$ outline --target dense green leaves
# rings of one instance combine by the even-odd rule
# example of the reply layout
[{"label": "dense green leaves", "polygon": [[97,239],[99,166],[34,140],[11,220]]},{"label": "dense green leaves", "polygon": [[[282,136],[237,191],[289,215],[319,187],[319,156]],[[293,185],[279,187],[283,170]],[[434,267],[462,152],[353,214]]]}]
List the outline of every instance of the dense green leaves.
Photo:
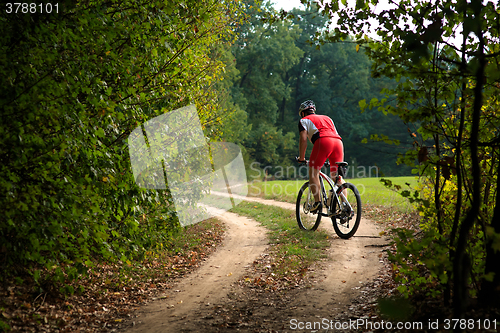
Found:
[{"label": "dense green leaves", "polygon": [[[411,138],[408,134],[407,126],[395,116],[386,117],[375,110],[360,111],[359,100],[384,99],[381,90],[396,85],[392,80],[371,78],[370,73],[371,64],[364,52],[358,52],[352,39],[341,43],[324,43],[321,37],[328,33],[328,21],[317,13],[316,7],[305,10],[294,9],[285,15],[288,19],[280,20],[276,19],[278,15],[267,2],[260,6],[254,1],[245,1],[246,22],[238,29],[239,35],[233,51],[237,73],[231,72],[227,79],[234,81],[231,91],[231,101],[248,116],[241,117],[240,126],[246,127],[249,134],[239,141],[245,146],[250,158],[259,162],[264,167],[288,167],[298,153],[298,107],[304,100],[311,99],[315,101],[318,113],[331,116],[344,142],[346,159],[355,169],[359,166],[377,166],[385,175],[396,175],[409,174],[410,169],[396,164],[398,150],[405,152],[398,147],[375,147],[372,141],[362,144],[363,140],[389,127],[400,143],[411,144]],[[227,133],[229,138],[238,138]]]},{"label": "dense green leaves", "polygon": [[[401,161],[414,166],[417,173],[427,178],[428,185],[422,192],[424,202],[431,204],[419,206],[425,219],[423,243],[432,245],[438,253],[447,253],[448,257],[441,260],[440,264],[450,268],[439,279],[444,291],[445,301],[449,301],[452,287],[456,318],[462,314],[468,288],[474,293],[481,289],[484,296],[498,292],[500,277],[497,252],[493,250],[497,245],[497,235],[500,231],[499,215],[498,174],[500,155],[498,148],[499,111],[498,104],[500,68],[498,46],[500,39],[498,27],[499,14],[498,5],[493,1],[409,1],[403,0],[386,9],[376,11],[374,7],[362,9],[358,2],[355,8],[345,7],[339,11],[336,32],[330,39],[335,41],[348,39],[350,33],[355,33],[359,43],[363,44],[372,62],[372,75],[395,79],[398,83],[396,87],[385,91],[389,96],[397,96],[395,105],[381,99],[360,102],[362,108],[376,108],[384,113],[397,116],[406,123],[414,123],[419,126],[410,132],[414,138],[413,144]],[[378,23],[377,33],[381,41],[364,38],[362,27],[369,18]],[[408,250],[414,255],[421,255],[423,250],[402,239],[400,251]],[[322,11],[329,18],[333,18],[329,8],[339,4],[334,1]],[[416,273],[407,271],[406,276],[415,280],[408,283],[420,283]],[[479,280],[488,275],[481,286],[471,283]],[[433,273],[435,264],[423,261]],[[402,257],[394,259],[400,264],[404,263]],[[436,254],[426,253],[430,257]]]},{"label": "dense green leaves", "polygon": [[[80,272],[91,263],[92,257],[126,260],[140,253],[141,248],[154,246],[159,239],[167,237],[177,223],[169,193],[142,190],[135,185],[131,172],[126,139],[132,130],[148,119],[183,105],[196,103],[204,126],[217,121],[221,115],[213,85],[218,80],[223,66],[218,53],[233,37],[231,26],[235,21],[235,4],[231,2],[205,1],[170,2],[160,1],[80,1],[73,5],[61,4],[59,15],[1,14],[0,65],[0,109],[3,120],[0,126],[1,191],[0,244],[2,272],[29,267],[35,279],[50,271],[54,272],[60,281],[75,277],[73,266]],[[157,220],[144,217],[152,211]]]}]

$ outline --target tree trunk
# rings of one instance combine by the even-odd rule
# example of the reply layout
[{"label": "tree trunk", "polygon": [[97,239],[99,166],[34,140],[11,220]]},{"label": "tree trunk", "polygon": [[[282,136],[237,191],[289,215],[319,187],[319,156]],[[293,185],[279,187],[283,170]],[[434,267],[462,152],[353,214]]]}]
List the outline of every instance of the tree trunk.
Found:
[{"label": "tree trunk", "polygon": [[[460,121],[458,135],[455,148],[456,148],[456,157],[455,161],[457,178],[457,198],[455,208],[455,212],[452,229],[449,241],[449,258],[452,263],[455,256],[455,242],[462,210],[462,199],[463,195],[462,192],[463,186],[462,175],[462,167],[461,158],[463,131],[464,133],[466,102],[467,97],[465,94],[466,88],[466,84],[464,80],[461,87],[460,116]],[[461,71],[465,76],[467,70],[466,49],[467,35],[463,34],[462,52]],[[444,300],[445,304],[449,304],[451,300],[451,279],[448,280],[444,293]],[[466,17],[466,12],[464,12],[464,21]]]},{"label": "tree trunk", "polygon": [[[494,249],[495,241],[495,237],[489,237],[487,233],[486,244],[486,253],[485,272],[487,275],[493,273],[493,279],[483,279],[479,295],[479,299],[481,303],[487,306],[500,306],[500,251]],[[495,234],[500,234],[500,160],[497,163],[497,177],[496,188],[497,190],[496,195],[494,212],[491,225]]]},{"label": "tree trunk", "polygon": [[[442,225],[443,215],[443,211],[441,205],[441,188],[440,184],[441,180],[441,167],[439,163],[436,166],[436,170],[435,175],[436,175],[434,187],[434,201],[436,209],[437,215],[437,223],[439,234],[443,236],[443,229]],[[439,137],[436,133],[434,136],[434,142],[437,156],[440,157],[440,142]],[[443,180],[444,183],[447,180]]]},{"label": "tree trunk", "polygon": [[[474,32],[479,40],[479,50],[477,56],[479,61],[479,65],[475,77],[476,85],[474,89],[474,100],[471,131],[470,148],[472,164],[472,174],[473,178],[472,191],[472,200],[471,207],[460,227],[453,267],[454,279],[453,292],[454,318],[462,318],[466,307],[467,276],[468,272],[467,269],[468,257],[466,253],[466,246],[471,228],[476,220],[479,213],[481,202],[481,190],[480,167],[478,152],[479,133],[479,129],[483,99],[482,93],[484,82],[484,72],[486,64],[486,60],[484,54],[484,40],[482,30],[479,28]],[[474,19],[481,20],[482,5],[475,8]]]}]

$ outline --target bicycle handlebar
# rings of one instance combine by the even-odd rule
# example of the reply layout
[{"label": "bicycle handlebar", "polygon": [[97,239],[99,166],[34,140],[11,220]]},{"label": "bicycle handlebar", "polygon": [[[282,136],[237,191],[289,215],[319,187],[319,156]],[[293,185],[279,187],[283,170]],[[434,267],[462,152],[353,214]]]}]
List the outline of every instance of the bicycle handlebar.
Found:
[{"label": "bicycle handlebar", "polygon": [[[299,161],[299,157],[295,157],[296,162],[298,162],[300,164],[304,164],[308,165],[309,164],[309,160]],[[329,160],[326,160],[326,161],[323,166],[328,167],[330,166],[330,164]]]},{"label": "bicycle handlebar", "polygon": [[299,157],[295,157],[296,162],[302,164],[307,164],[310,162],[307,160],[301,161],[300,162]]}]

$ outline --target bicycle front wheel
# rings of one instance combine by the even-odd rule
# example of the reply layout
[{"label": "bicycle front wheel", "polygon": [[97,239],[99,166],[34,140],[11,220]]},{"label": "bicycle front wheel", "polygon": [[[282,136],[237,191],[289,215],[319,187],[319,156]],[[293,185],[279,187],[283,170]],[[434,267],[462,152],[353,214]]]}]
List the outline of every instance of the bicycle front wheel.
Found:
[{"label": "bicycle front wheel", "polygon": [[359,193],[356,187],[350,183],[344,183],[337,189],[337,197],[340,201],[340,203],[337,199],[333,199],[332,210],[334,213],[332,220],[334,229],[336,233],[340,238],[347,239],[353,236],[359,227],[361,216],[361,201]]},{"label": "bicycle front wheel", "polygon": [[320,223],[321,218],[321,214],[313,214],[309,212],[311,208],[315,201],[314,197],[309,185],[309,182],[305,182],[301,188],[298,193],[296,204],[296,216],[298,225],[300,229],[304,230],[313,231],[317,229]]}]

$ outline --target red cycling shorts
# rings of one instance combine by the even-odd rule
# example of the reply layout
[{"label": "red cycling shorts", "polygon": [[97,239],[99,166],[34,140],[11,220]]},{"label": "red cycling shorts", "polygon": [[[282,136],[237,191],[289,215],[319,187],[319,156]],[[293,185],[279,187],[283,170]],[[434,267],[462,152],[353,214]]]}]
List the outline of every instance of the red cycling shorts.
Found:
[{"label": "red cycling shorts", "polygon": [[342,140],[338,138],[328,137],[320,137],[315,141],[310,157],[310,166],[316,169],[321,169],[328,158],[330,162],[330,169],[331,175],[336,174],[337,170],[336,162],[342,162],[344,158],[344,150]]}]

